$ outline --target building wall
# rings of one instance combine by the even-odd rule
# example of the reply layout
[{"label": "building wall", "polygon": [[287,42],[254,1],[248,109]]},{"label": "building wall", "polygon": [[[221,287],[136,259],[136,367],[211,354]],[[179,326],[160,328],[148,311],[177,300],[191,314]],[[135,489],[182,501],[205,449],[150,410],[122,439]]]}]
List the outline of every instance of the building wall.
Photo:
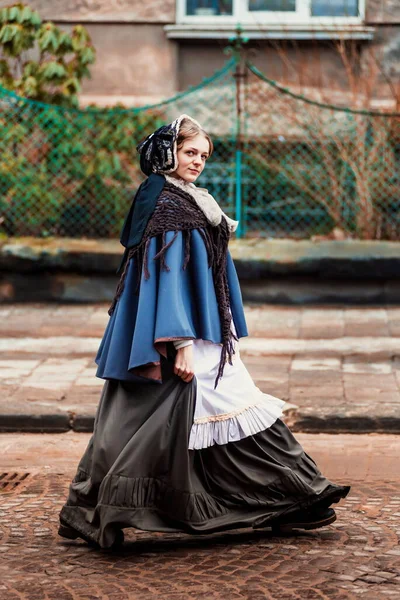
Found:
[{"label": "building wall", "polygon": [[384,71],[391,77],[395,79],[400,76],[400,0],[367,0],[367,9],[366,20],[367,24],[372,25],[376,27],[376,33],[374,38],[373,45],[381,58]]},{"label": "building wall", "polygon": [[[330,42],[303,41],[299,42],[281,42],[273,44],[266,42],[258,41],[251,44],[251,59],[255,66],[272,79],[294,84],[301,84],[319,87],[328,84],[334,78],[338,85],[345,87],[346,83],[346,76],[339,55],[332,47]],[[210,75],[224,64],[226,57],[222,50],[226,44],[226,40],[219,43],[217,41],[205,42],[197,41],[179,43],[178,57],[179,73],[178,78],[180,90],[199,82],[202,78]]]},{"label": "building wall", "polygon": [[[53,20],[63,27],[71,27],[76,23],[84,23],[91,35],[97,52],[97,61],[91,68],[92,78],[83,83],[83,101],[93,101],[101,103],[121,101],[127,104],[139,104],[158,101],[199,82],[222,66],[226,59],[223,49],[226,45],[226,40],[169,40],[164,31],[164,25],[175,22],[175,0],[67,0],[29,0],[29,4],[38,10],[43,19]],[[339,86],[346,86],[346,75],[338,55],[329,43],[312,41],[288,42],[279,44],[286,54],[285,60],[270,43],[259,41],[253,43],[254,51],[253,62],[271,78],[291,83],[301,83],[305,85],[326,86],[328,82],[334,82]],[[400,0],[367,0],[367,11],[366,24],[377,27],[373,44],[376,51],[382,58],[384,70],[392,76],[400,76]],[[357,46],[362,59],[368,54],[364,51],[371,46],[371,42],[362,42]],[[0,0],[0,7],[9,5],[12,0]],[[385,93],[387,89],[382,81],[380,92]]]},{"label": "building wall", "polygon": [[400,24],[400,4],[399,0],[367,0],[367,8],[366,21],[370,24]]},{"label": "building wall", "polygon": [[130,103],[130,97],[136,96],[144,102],[161,99],[174,94],[178,86],[177,77],[177,48],[175,43],[167,39],[161,26],[154,24],[119,24],[91,23],[86,25],[92,38],[97,54],[97,61],[91,68],[92,78],[84,81],[83,93],[87,95],[111,95],[120,97]]},{"label": "building wall", "polygon": [[[152,23],[172,23],[175,19],[175,0],[29,0],[25,0],[31,7],[37,10],[43,19],[56,21],[79,22],[92,22],[105,21],[109,22]],[[0,0],[0,8],[11,4],[13,0]]]}]

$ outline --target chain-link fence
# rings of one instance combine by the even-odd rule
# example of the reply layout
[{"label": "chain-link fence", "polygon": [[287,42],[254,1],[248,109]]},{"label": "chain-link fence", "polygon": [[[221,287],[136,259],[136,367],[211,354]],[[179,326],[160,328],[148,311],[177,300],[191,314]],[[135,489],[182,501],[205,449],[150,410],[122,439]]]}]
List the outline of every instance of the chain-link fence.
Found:
[{"label": "chain-link fence", "polygon": [[239,235],[257,235],[279,237],[308,237],[313,234],[326,233],[337,227],[352,236],[367,239],[400,239],[400,114],[385,115],[324,105],[292,93],[269,80],[252,65],[244,66],[232,58],[223,68],[201,84],[158,105],[129,109],[122,108],[73,110],[22,99],[0,87],[0,230],[7,235],[90,237],[117,237],[137,186],[142,179],[135,147],[150,132],[184,112],[198,119],[214,139],[215,152],[198,182],[207,187],[228,214],[241,220]]},{"label": "chain-link fence", "polygon": [[312,234],[325,233],[336,227],[349,236],[364,239],[400,239],[400,114],[391,114],[333,106],[314,101],[292,92],[267,78],[252,65],[247,64],[250,74],[246,88],[246,122],[244,164],[245,173],[243,213],[245,232],[277,236],[307,237]]},{"label": "chain-link fence", "polygon": [[0,87],[0,202],[1,230],[7,235],[90,237],[117,237],[135,192],[143,177],[135,147],[142,139],[161,125],[174,119],[182,113],[196,116],[212,134],[217,130],[222,142],[216,139],[216,150],[210,169],[213,190],[225,205],[234,182],[230,169],[234,147],[235,99],[235,83],[232,77],[233,62],[229,61],[224,68],[198,86],[158,105],[133,109],[116,108],[110,109],[89,108],[84,110],[69,109],[23,99]]}]

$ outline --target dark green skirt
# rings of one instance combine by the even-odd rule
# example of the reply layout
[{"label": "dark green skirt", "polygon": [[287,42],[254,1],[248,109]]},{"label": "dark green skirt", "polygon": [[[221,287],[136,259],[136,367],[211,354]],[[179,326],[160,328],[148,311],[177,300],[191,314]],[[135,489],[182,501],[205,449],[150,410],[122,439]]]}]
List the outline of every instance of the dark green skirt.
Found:
[{"label": "dark green skirt", "polygon": [[321,474],[312,458],[304,450],[280,418],[268,429],[239,441],[198,450],[188,450],[188,443],[195,407],[196,381],[187,384],[172,373],[172,363],[164,364],[164,384],[148,383],[139,384],[110,380],[105,382],[95,420],[94,431],[70,487],[68,498],[60,513],[62,520],[106,548],[112,545],[118,529],[130,527],[150,531],[201,534],[245,527],[268,527],[283,515],[316,505],[326,507],[346,496],[351,488],[332,483]]}]

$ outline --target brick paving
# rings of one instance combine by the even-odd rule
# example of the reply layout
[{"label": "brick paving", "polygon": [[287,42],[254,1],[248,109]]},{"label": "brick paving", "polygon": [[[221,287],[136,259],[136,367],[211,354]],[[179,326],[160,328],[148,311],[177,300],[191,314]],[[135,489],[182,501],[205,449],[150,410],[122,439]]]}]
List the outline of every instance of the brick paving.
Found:
[{"label": "brick paving", "polygon": [[[288,401],[286,418],[295,431],[400,431],[400,307],[285,307],[266,305],[245,307],[251,337],[241,340],[241,351],[244,360],[257,385],[264,391]],[[94,357],[108,319],[106,304],[83,305],[49,304],[0,306],[0,426],[4,429],[17,427],[59,429],[77,428],[90,429],[103,382],[95,377]],[[22,417],[17,423],[15,415]]]},{"label": "brick paving", "polygon": [[322,471],[333,480],[353,485],[351,494],[337,506],[338,520],[329,527],[316,531],[274,537],[269,530],[240,530],[205,536],[190,536],[183,534],[160,534],[126,530],[126,543],[119,552],[98,551],[88,547],[83,541],[67,541],[57,536],[58,512],[65,498],[69,481],[90,435],[71,432],[61,434],[0,434],[0,598],[6,600],[151,600],[161,598],[165,600],[262,600],[354,600],[360,598],[367,600],[396,599],[400,597],[400,484],[398,475],[399,435],[298,434],[298,439],[317,462]]}]

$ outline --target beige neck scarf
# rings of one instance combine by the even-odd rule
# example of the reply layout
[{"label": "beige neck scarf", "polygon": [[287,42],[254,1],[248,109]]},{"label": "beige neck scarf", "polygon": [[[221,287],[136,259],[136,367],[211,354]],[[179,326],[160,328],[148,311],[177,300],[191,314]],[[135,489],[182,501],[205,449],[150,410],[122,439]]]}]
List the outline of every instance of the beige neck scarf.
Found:
[{"label": "beige neck scarf", "polygon": [[230,231],[233,232],[237,229],[239,222],[232,219],[224,213],[213,196],[209,193],[207,189],[198,187],[192,183],[188,182],[181,178],[165,174],[165,177],[168,182],[184,191],[192,196],[196,202],[198,206],[202,211],[211,225],[216,226],[221,223],[222,218],[226,219]]}]

